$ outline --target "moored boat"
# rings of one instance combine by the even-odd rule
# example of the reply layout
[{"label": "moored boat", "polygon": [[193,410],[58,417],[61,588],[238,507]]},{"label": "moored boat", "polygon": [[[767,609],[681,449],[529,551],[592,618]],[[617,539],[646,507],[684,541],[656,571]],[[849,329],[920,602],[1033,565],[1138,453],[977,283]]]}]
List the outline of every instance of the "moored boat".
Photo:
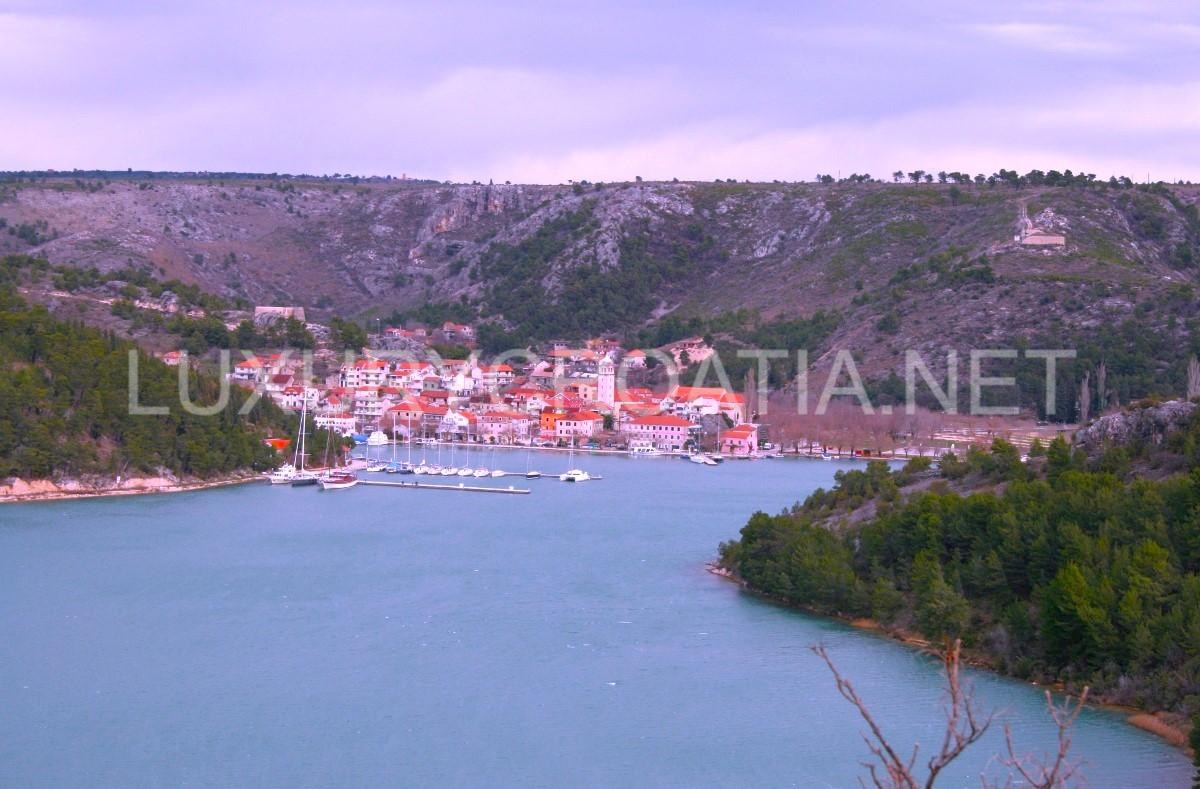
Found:
[{"label": "moored boat", "polygon": [[357,476],[351,472],[347,471],[334,471],[322,476],[319,480],[320,487],[324,490],[339,489],[343,489],[355,486],[358,482]]},{"label": "moored boat", "polygon": [[659,449],[650,442],[635,442],[630,446],[629,453],[630,457],[656,457],[662,454]]},{"label": "moored boat", "polygon": [[292,477],[289,484],[293,487],[309,486],[318,484],[318,475],[312,472],[302,470],[296,472]]},{"label": "moored boat", "polygon": [[295,467],[291,463],[286,463],[276,469],[265,473],[266,477],[271,484],[289,484],[296,473]]}]

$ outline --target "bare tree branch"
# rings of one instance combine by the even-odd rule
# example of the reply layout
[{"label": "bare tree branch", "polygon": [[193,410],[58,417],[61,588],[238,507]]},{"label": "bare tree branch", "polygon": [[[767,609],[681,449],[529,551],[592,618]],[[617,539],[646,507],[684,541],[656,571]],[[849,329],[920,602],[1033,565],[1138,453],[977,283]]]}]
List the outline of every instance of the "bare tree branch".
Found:
[{"label": "bare tree branch", "polygon": [[[879,789],[916,789],[920,786],[930,789],[946,768],[969,747],[985,735],[993,721],[993,713],[982,716],[976,711],[972,690],[963,684],[960,677],[961,657],[961,642],[955,639],[942,653],[947,689],[947,700],[943,707],[946,725],[939,750],[929,759],[924,780],[919,780],[914,770],[920,745],[914,745],[911,755],[906,762],[886,738],[874,717],[849,680],[839,672],[823,645],[810,647],[825,663],[833,675],[839,693],[857,709],[869,731],[861,736],[877,762],[863,762],[871,784]],[[1014,783],[1013,770],[1019,775],[1023,782],[1036,789],[1056,789],[1063,786],[1078,773],[1081,763],[1067,761],[1072,741],[1070,731],[1084,707],[1089,692],[1086,686],[1075,704],[1069,699],[1059,707],[1047,690],[1046,697],[1049,713],[1058,730],[1058,747],[1053,761],[1046,763],[1034,757],[1017,755],[1009,725],[1004,726],[1007,756],[1001,761],[1010,771],[1003,785],[1010,788]],[[983,777],[982,782],[985,789],[1001,786]],[[869,783],[860,777],[859,784],[865,787]]]},{"label": "bare tree branch", "polygon": [[[928,760],[925,779],[920,781],[914,772],[920,745],[914,745],[911,755],[906,761],[889,742],[865,703],[858,695],[852,683],[841,674],[822,645],[812,646],[812,651],[824,660],[834,677],[838,692],[856,708],[870,731],[870,735],[862,734],[868,748],[879,764],[865,763],[875,787],[899,787],[905,789],[916,789],[920,786],[932,787],[943,770],[986,733],[992,721],[990,712],[983,720],[977,715],[969,688],[965,690],[960,680],[961,644],[957,639],[942,654],[949,694],[945,705],[946,727],[939,750]],[[877,771],[877,766],[882,766],[886,780]]]},{"label": "bare tree branch", "polygon": [[976,716],[972,694],[962,686],[959,674],[961,658],[961,641],[957,639],[942,653],[948,689],[948,701],[945,708],[947,723],[941,749],[928,763],[928,777],[924,786],[932,787],[940,773],[968,747],[982,737],[990,726],[993,716],[990,712],[982,721]]},{"label": "bare tree branch", "polygon": [[[866,704],[859,697],[852,683],[843,676],[832,661],[823,645],[816,645],[811,648],[827,665],[834,677],[836,686],[840,694],[855,707],[870,730],[872,738],[862,735],[870,750],[882,764],[883,769],[887,772],[888,783],[882,783],[873,764],[867,764],[872,780],[876,787],[905,787],[915,789],[918,785],[911,772],[911,760],[907,764],[893,748],[883,734]],[[916,749],[912,757],[915,759]]]},{"label": "bare tree branch", "polygon": [[1048,711],[1057,728],[1058,748],[1053,760],[1048,764],[1033,756],[1017,756],[1012,738],[1011,728],[1007,723],[1004,728],[1008,756],[1003,762],[1015,771],[1034,789],[1052,789],[1063,786],[1076,775],[1081,765],[1080,761],[1068,762],[1068,755],[1072,740],[1070,731],[1085,706],[1090,689],[1085,686],[1075,704],[1068,698],[1061,706],[1055,704],[1049,690],[1045,694]]}]

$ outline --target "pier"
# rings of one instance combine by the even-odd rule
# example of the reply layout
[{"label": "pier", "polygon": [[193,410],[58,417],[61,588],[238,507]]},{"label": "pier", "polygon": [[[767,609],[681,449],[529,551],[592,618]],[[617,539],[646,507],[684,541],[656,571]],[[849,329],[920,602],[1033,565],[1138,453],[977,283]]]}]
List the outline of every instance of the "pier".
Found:
[{"label": "pier", "polygon": [[453,484],[445,484],[427,483],[414,481],[410,482],[403,482],[380,481],[360,479],[357,484],[397,488],[452,491],[519,495],[531,493],[530,489],[523,489],[510,486],[506,488],[466,485],[465,483]]}]

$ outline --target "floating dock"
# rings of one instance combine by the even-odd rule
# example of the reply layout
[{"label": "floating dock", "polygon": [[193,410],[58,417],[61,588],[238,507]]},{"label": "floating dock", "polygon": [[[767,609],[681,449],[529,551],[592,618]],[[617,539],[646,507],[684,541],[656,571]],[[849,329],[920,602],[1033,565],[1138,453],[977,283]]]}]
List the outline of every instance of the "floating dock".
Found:
[{"label": "floating dock", "polygon": [[505,494],[517,495],[530,494],[530,490],[509,486],[505,488],[468,485],[464,483],[454,484],[445,484],[427,483],[414,481],[410,482],[401,482],[379,481],[360,479],[357,484],[397,488],[432,490],[441,490],[467,492]]}]

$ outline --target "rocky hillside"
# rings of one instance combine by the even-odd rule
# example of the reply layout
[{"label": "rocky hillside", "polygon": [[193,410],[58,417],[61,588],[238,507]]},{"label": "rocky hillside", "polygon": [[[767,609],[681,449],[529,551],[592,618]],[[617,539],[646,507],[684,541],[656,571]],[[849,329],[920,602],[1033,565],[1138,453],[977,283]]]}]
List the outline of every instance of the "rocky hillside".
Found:
[{"label": "rocky hillside", "polygon": [[[987,346],[1020,336],[1057,338],[1058,344],[1135,320],[1164,346],[1189,347],[1197,308],[1193,291],[1200,263],[1200,226],[1192,187],[1112,188],[1107,186],[1015,188],[1004,185],[641,183],[560,186],[412,184],[260,179],[9,180],[0,186],[0,251],[39,255],[58,263],[109,270],[142,264],[216,294],[261,303],[301,304],[320,314],[380,315],[429,303],[456,303],[523,338],[613,330],[630,332],[668,314],[706,317],[750,307],[768,318],[808,316],[819,310],[836,313],[838,327],[829,342],[855,349],[877,373],[896,368],[898,349]],[[1023,208],[1039,229],[1066,237],[1063,247],[1034,248],[1014,242]]]}]

